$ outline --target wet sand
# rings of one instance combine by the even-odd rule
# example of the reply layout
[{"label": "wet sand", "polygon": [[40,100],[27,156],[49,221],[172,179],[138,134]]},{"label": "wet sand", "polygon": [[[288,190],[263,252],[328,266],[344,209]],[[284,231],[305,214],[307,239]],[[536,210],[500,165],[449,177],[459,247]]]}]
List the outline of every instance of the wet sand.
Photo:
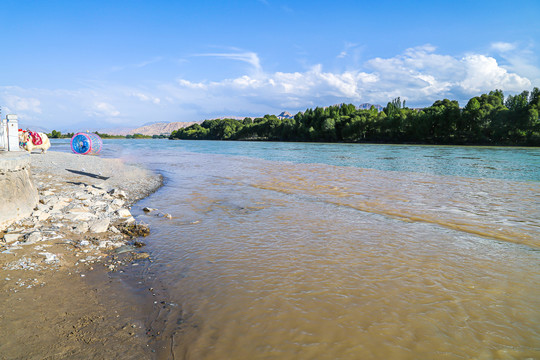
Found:
[{"label": "wet sand", "polygon": [[144,250],[143,241],[129,231],[145,230],[129,213],[131,204],[157,190],[162,183],[161,177],[147,170],[111,159],[53,152],[31,155],[33,178],[39,192],[40,202],[31,216],[13,224],[0,233],[0,359],[103,359],[107,358],[136,359],[155,358],[157,343],[148,342],[159,331],[155,329],[156,293],[141,283],[137,287],[124,281],[128,268],[143,267],[151,260]]}]

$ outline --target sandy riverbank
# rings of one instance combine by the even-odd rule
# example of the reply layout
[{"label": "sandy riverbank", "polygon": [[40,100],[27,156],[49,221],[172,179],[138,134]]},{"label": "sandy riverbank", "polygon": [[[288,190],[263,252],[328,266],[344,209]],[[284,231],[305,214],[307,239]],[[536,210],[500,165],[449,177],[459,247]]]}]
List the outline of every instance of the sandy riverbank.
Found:
[{"label": "sandy riverbank", "polygon": [[145,321],[152,312],[151,292],[128,288],[113,272],[118,271],[127,263],[144,265],[150,259],[131,232],[136,221],[130,214],[130,205],[154,191],[161,185],[161,177],[145,169],[125,164],[118,160],[54,152],[31,155],[33,178],[39,192],[40,202],[31,216],[13,224],[0,234],[0,340],[0,359],[63,359],[70,358],[101,359],[108,358],[141,359],[154,357],[153,349],[148,344],[148,327]]}]

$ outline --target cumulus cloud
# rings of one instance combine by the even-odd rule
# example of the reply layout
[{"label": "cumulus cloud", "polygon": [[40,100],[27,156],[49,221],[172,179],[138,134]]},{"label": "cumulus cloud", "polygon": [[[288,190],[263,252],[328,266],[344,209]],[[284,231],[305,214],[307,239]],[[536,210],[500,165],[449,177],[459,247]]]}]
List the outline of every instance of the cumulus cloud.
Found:
[{"label": "cumulus cloud", "polygon": [[[435,47],[430,44],[407,49],[394,57],[370,59],[355,69],[342,71],[328,71],[320,64],[316,64],[302,71],[288,72],[264,72],[258,54],[245,51],[225,53],[199,54],[220,59],[230,59],[243,62],[250,66],[245,75],[215,81],[201,81],[178,78],[165,82],[134,86],[105,83],[91,83],[78,90],[27,89],[15,87],[0,87],[0,101],[12,112],[68,127],[75,123],[90,122],[101,128],[109,125],[132,126],[151,121],[193,121],[222,116],[256,116],[288,110],[292,112],[304,110],[308,107],[322,106],[344,102],[360,103],[369,102],[384,105],[393,98],[400,96],[412,106],[426,106],[438,99],[447,98],[458,100],[463,105],[469,98],[494,89],[501,89],[507,93],[519,92],[540,85],[537,81],[506,65],[502,65],[496,55],[470,53],[464,56],[455,56],[438,53]],[[502,43],[491,47],[499,51],[516,52]],[[539,70],[532,65],[529,74]],[[253,68],[259,70],[253,74]]]},{"label": "cumulus cloud", "polygon": [[540,83],[540,70],[538,66],[538,58],[532,44],[522,45],[516,43],[496,42],[491,44],[491,50],[503,59],[503,63],[501,66],[509,71],[514,72],[526,77],[536,84]]}]

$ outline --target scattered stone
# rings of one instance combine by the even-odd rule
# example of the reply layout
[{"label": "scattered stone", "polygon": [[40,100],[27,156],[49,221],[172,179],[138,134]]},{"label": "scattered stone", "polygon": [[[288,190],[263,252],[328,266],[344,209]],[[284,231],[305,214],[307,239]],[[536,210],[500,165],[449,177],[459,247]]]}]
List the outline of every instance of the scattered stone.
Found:
[{"label": "scattered stone", "polygon": [[69,203],[64,201],[61,201],[61,200],[57,202],[52,206],[51,212],[57,212],[62,211],[65,207],[69,205]]},{"label": "scattered stone", "polygon": [[79,192],[75,194],[75,198],[79,200],[88,200],[92,198],[92,195],[88,193]]},{"label": "scattered stone", "polygon": [[151,255],[145,252],[141,252],[143,253],[134,253],[133,255],[133,259],[135,260],[144,259],[148,259],[150,256]]},{"label": "scattered stone", "polygon": [[43,201],[43,204],[48,205],[48,206],[53,205],[57,202],[59,201],[57,196],[48,196],[50,197],[46,197],[40,200],[40,202]]},{"label": "scattered stone", "polygon": [[122,190],[117,189],[113,189],[108,192],[108,193],[113,196],[119,198],[127,198],[127,197],[126,193]]},{"label": "scattered stone", "polygon": [[130,218],[125,218],[124,222],[128,224],[134,223],[135,222],[135,218],[132,216],[128,217]]},{"label": "scattered stone", "polygon": [[93,220],[97,218],[97,216],[91,213],[82,213],[78,214],[69,214],[64,217],[66,218],[73,221],[88,221]]},{"label": "scattered stone", "polygon": [[47,264],[53,264],[58,262],[58,258],[57,255],[47,252],[43,252],[38,254],[46,257],[45,258],[44,262]]},{"label": "scattered stone", "polygon": [[172,215],[171,214],[165,213],[163,216],[163,217],[168,219],[172,219]]},{"label": "scattered stone", "polygon": [[150,231],[148,226],[144,224],[140,224],[135,223],[131,224],[123,224],[118,226],[119,230],[124,234],[131,237],[144,237],[149,235]]},{"label": "scattered stone", "polygon": [[43,238],[42,233],[38,231],[34,231],[26,235],[24,244],[28,245],[30,244],[34,244],[37,242],[41,241]]},{"label": "scattered stone", "polygon": [[103,218],[105,219],[100,219],[96,220],[90,224],[89,229],[90,232],[97,233],[101,233],[106,232],[110,224],[110,219],[108,218]]},{"label": "scattered stone", "polygon": [[128,245],[123,245],[119,247],[114,251],[116,255],[117,254],[121,254],[131,252],[132,252],[136,249],[132,246]]},{"label": "scattered stone", "polygon": [[45,212],[40,210],[37,210],[32,213],[33,218],[34,217],[37,218],[38,221],[43,221],[47,220],[50,216],[51,215]]},{"label": "scattered stone", "polygon": [[120,208],[122,209],[118,209],[116,212],[117,215],[122,218],[127,218],[131,217],[131,213],[128,209],[124,208]]},{"label": "scattered stone", "polygon": [[144,207],[143,210],[145,212],[151,212],[156,211],[158,210],[154,208]]},{"label": "scattered stone", "polygon": [[119,199],[114,199],[116,200],[113,200],[110,206],[115,210],[117,210],[123,207],[125,203],[124,201]]},{"label": "scattered stone", "polygon": [[73,228],[73,232],[79,234],[80,234],[88,232],[89,228],[89,227],[88,223],[84,222],[82,223],[80,223]]},{"label": "scattered stone", "polygon": [[7,233],[6,235],[5,233],[3,238],[5,242],[9,244],[10,243],[17,241],[24,235],[20,233]]},{"label": "scattered stone", "polygon": [[141,241],[136,240],[133,242],[133,246],[137,247],[135,248],[140,248],[146,246],[146,244],[145,243]]},{"label": "scattered stone", "polygon": [[36,207],[39,211],[45,212],[49,211],[49,206],[45,205],[41,203],[38,203]]},{"label": "scattered stone", "polygon": [[4,267],[5,270],[40,270],[41,268],[40,266],[33,262],[29,258],[25,257],[22,257],[22,258],[7,264]]}]

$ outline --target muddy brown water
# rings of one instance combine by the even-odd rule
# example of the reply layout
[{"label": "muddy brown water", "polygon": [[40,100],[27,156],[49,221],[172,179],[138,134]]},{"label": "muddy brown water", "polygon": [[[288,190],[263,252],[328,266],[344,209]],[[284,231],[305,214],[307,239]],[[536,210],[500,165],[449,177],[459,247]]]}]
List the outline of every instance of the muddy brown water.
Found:
[{"label": "muddy brown water", "polygon": [[150,223],[153,231],[147,240],[155,262],[149,267],[165,286],[169,303],[162,337],[169,345],[160,358],[193,359],[517,359],[540,357],[540,183],[377,170],[314,164],[300,164],[200,154],[180,154],[155,164],[168,178],[163,188],[138,205],[155,207],[174,216],[172,220],[139,211],[139,219]]},{"label": "muddy brown water", "polygon": [[[104,141],[105,156],[121,157],[129,162],[141,162],[164,175],[166,185],[132,209],[138,220],[151,224],[151,234],[146,240],[153,262],[126,272],[126,281],[157,292],[150,321],[151,344],[159,359],[540,359],[540,149],[394,146],[382,145],[140,141]],[[158,208],[160,212],[143,213],[143,206]],[[172,219],[163,218],[162,213],[172,214]]]}]

